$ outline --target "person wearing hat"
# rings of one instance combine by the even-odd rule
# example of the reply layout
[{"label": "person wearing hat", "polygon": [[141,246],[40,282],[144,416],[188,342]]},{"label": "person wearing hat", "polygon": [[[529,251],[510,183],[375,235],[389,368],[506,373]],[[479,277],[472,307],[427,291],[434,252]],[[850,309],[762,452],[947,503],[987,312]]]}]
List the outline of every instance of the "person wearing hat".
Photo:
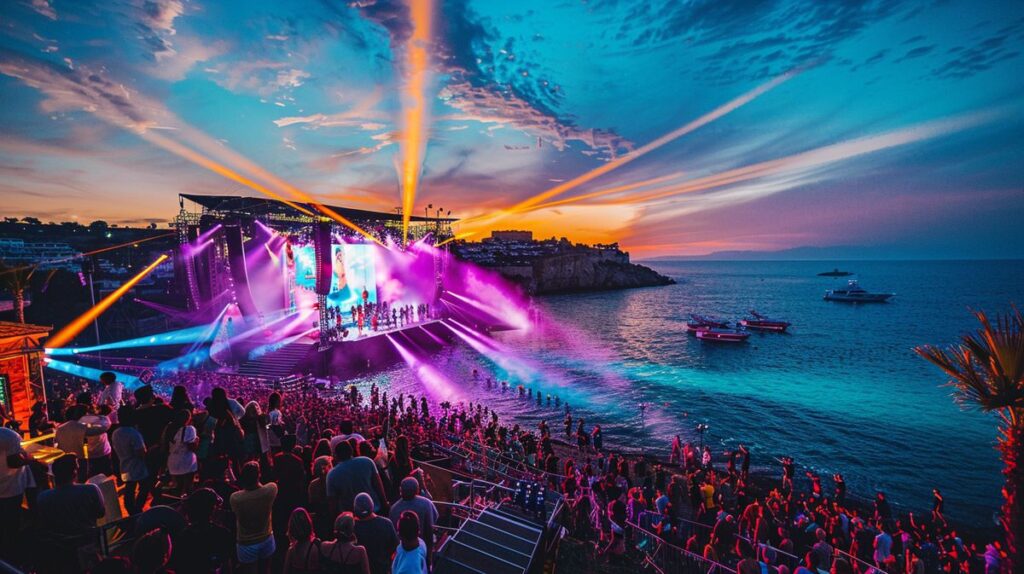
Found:
[{"label": "person wearing hat", "polygon": [[357,543],[365,547],[369,559],[371,574],[389,574],[391,558],[398,544],[397,533],[392,521],[373,512],[373,499],[368,493],[363,492],[356,496],[354,502],[354,514],[356,519],[354,530]]},{"label": "person wearing hat", "polygon": [[354,572],[362,574],[370,574],[369,561],[366,549],[362,546],[355,544],[356,538],[354,533],[355,517],[351,512],[344,512],[335,519],[334,529],[336,540],[321,543],[320,565],[323,572]]},{"label": "person wearing hat", "polygon": [[389,517],[397,528],[401,516],[404,511],[413,511],[420,520],[420,536],[426,544],[428,557],[433,546],[433,529],[438,516],[437,509],[431,500],[418,494],[419,490],[419,483],[415,477],[405,477],[400,484],[401,499],[392,505]]}]

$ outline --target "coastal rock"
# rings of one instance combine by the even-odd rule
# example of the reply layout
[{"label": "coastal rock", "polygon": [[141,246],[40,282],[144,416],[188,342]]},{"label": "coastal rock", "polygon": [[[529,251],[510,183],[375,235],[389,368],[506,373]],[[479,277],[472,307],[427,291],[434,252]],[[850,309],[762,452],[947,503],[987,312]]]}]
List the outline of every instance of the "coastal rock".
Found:
[{"label": "coastal rock", "polygon": [[629,262],[628,254],[621,252],[610,253],[606,250],[590,250],[548,255],[538,258],[529,264],[495,266],[494,269],[510,280],[520,285],[530,293],[543,294],[610,290],[668,285],[676,282],[647,267]]}]

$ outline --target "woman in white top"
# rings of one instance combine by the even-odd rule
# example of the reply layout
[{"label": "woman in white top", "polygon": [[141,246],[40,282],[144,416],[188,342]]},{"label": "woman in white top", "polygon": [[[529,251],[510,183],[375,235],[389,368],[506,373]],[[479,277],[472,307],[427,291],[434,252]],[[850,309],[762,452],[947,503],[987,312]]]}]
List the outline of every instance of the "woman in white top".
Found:
[{"label": "woman in white top", "polygon": [[192,490],[195,474],[198,469],[196,451],[199,444],[199,440],[195,427],[191,425],[191,414],[185,409],[175,411],[173,420],[166,428],[164,433],[163,442],[168,455],[167,464],[168,471],[174,481],[176,490],[179,495],[187,494]]}]

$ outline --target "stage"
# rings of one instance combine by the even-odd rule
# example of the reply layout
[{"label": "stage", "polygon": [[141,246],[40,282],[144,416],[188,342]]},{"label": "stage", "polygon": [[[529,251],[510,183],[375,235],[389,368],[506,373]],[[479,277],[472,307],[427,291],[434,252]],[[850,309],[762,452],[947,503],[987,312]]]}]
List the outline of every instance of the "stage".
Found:
[{"label": "stage", "polygon": [[236,367],[222,367],[221,372],[238,374],[251,377],[273,379],[311,375],[318,378],[334,377],[344,379],[395,364],[404,360],[397,346],[414,349],[420,352],[432,352],[452,343],[455,336],[442,319],[433,319],[422,322],[405,325],[396,329],[368,332],[359,337],[321,344],[316,336],[303,337],[272,351],[245,360]]}]

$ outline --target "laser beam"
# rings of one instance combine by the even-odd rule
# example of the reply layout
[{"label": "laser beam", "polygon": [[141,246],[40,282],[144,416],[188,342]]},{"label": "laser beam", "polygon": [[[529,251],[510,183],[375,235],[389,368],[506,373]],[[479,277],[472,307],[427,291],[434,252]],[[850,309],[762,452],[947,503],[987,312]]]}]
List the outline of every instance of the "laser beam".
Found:
[{"label": "laser beam", "polygon": [[105,297],[98,303],[66,326],[47,341],[47,347],[53,349],[62,347],[72,340],[96,318],[111,306],[134,286],[158,266],[169,258],[167,254],[161,254],[157,259],[117,289]]},{"label": "laser beam", "polygon": [[522,212],[551,198],[565,193],[581,185],[621,167],[677,139],[698,129],[739,108],[797,75],[800,69],[787,72],[743,94],[688,123],[618,158],[608,162],[583,174],[518,203],[512,207],[487,216],[463,219],[463,223],[476,219],[488,219],[492,222],[514,214]]},{"label": "laser beam", "polygon": [[891,148],[910,144],[967,129],[991,120],[998,114],[994,111],[984,111],[926,122],[878,134],[847,140],[776,159],[766,161],[685,182],[680,185],[631,198],[630,202],[649,202],[681,194],[698,192],[759,178],[809,170]]}]

